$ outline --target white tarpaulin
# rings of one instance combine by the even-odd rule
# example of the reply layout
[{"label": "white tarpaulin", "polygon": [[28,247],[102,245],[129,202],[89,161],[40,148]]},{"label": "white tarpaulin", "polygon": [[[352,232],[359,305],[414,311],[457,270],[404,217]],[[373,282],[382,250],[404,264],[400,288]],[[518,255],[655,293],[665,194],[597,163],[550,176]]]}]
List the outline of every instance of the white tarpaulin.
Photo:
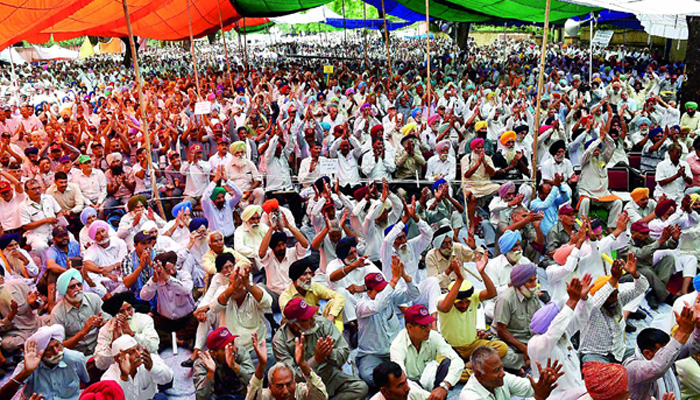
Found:
[{"label": "white tarpaulin", "polygon": [[634,16],[639,20],[645,31],[649,35],[671,39],[687,40],[688,34],[687,22],[685,16],[681,15],[657,15],[641,14]]},{"label": "white tarpaulin", "polygon": [[305,12],[301,12],[277,18],[271,18],[271,21],[280,24],[303,24],[317,22],[323,22],[328,18],[337,18],[341,19],[344,18],[324,5],[309,10]]},{"label": "white tarpaulin", "polygon": [[67,59],[77,59],[80,55],[79,51],[75,51],[63,48],[58,45],[54,45],[53,47],[47,48],[37,46],[33,46],[37,54],[37,60],[44,60]]},{"label": "white tarpaulin", "polygon": [[684,16],[686,15],[700,13],[700,1],[694,0],[672,0],[668,1],[658,0],[563,0],[572,3],[587,6],[600,7],[615,11],[630,13],[637,15],[645,14],[652,15],[675,15]]},{"label": "white tarpaulin", "polygon": [[[20,55],[13,47],[8,47],[0,52],[0,61],[10,64],[11,60],[14,64],[19,65],[27,63],[27,61],[23,58]],[[10,54],[11,56],[13,58],[10,58]]]}]

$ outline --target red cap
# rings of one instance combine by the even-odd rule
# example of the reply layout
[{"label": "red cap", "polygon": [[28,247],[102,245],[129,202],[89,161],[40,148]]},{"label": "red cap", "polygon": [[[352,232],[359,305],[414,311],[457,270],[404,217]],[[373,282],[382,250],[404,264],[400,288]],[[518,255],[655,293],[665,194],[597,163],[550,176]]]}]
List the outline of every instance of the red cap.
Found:
[{"label": "red cap", "polygon": [[284,316],[288,321],[303,320],[307,320],[313,318],[316,314],[318,310],[318,307],[308,305],[304,299],[300,297],[295,297],[287,303],[285,307],[283,312]]},{"label": "red cap", "polygon": [[631,225],[631,230],[634,232],[645,233],[650,231],[650,229],[647,222],[637,221]]},{"label": "red cap", "polygon": [[408,308],[404,313],[404,317],[406,322],[415,324],[424,325],[430,325],[437,320],[433,317],[432,317],[425,306],[417,304]]},{"label": "red cap", "polygon": [[206,341],[207,347],[211,350],[216,350],[224,348],[228,344],[233,342],[239,335],[234,335],[225,327],[220,327],[211,332],[208,336]]},{"label": "red cap", "polygon": [[218,131],[222,131],[223,129],[223,125],[221,123],[217,123],[213,126],[213,130]]},{"label": "red cap", "polygon": [[4,181],[0,182],[0,193],[2,193],[7,192],[12,190],[11,186],[8,181]]},{"label": "red cap", "polygon": [[559,210],[559,215],[566,215],[570,214],[575,213],[575,211],[569,204],[562,206]]},{"label": "red cap", "polygon": [[202,145],[200,144],[194,144],[190,147],[190,151],[193,152],[202,152],[203,150]]},{"label": "red cap", "polygon": [[217,140],[217,144],[226,144],[230,143],[229,137],[223,136]]},{"label": "red cap", "polygon": [[365,285],[368,290],[374,290],[381,291],[387,286],[388,282],[386,281],[381,273],[371,273],[366,275],[364,279]]},{"label": "red cap", "polygon": [[60,144],[54,144],[50,146],[50,150],[52,151],[55,150],[62,150],[62,148]]}]

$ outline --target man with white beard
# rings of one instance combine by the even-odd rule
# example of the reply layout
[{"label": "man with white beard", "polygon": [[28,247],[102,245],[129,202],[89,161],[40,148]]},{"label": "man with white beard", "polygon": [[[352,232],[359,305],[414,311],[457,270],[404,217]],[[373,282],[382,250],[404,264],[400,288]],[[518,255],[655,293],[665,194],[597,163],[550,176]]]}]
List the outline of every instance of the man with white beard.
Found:
[{"label": "man with white beard", "polygon": [[[437,306],[441,291],[438,279],[434,277],[428,278],[425,270],[419,270],[418,265],[421,258],[421,254],[428,246],[432,238],[432,230],[426,222],[417,217],[415,211],[416,203],[414,198],[410,207],[404,203],[404,215],[400,222],[385,228],[386,235],[381,246],[380,253],[384,276],[392,276],[391,267],[391,260],[393,255],[398,255],[405,266],[406,273],[415,279],[421,294],[414,304],[424,304],[432,315],[437,316]],[[409,218],[413,220],[417,225],[421,235],[411,239],[407,238]],[[399,283],[401,289],[405,288],[405,281]],[[432,327],[436,327],[435,322]]]},{"label": "man with white beard", "polygon": [[232,159],[225,167],[226,175],[232,178],[233,182],[243,191],[243,196],[241,206],[244,207],[251,204],[261,205],[264,199],[264,192],[262,186],[262,178],[256,166],[253,162],[246,158],[246,142],[238,141],[230,145],[230,151],[233,155]]},{"label": "man with white beard", "polygon": [[209,249],[209,245],[207,240],[208,232],[208,222],[206,218],[193,218],[189,224],[189,242],[186,247],[186,254],[182,269],[190,273],[193,281],[194,293],[195,297],[201,295],[205,286],[204,278],[206,274],[202,264],[202,259]]},{"label": "man with white beard", "polygon": [[260,245],[268,230],[268,226],[260,223],[263,211],[261,207],[257,205],[248,205],[240,216],[244,223],[236,229],[234,235],[234,250],[246,257],[250,259],[255,259],[259,251]]},{"label": "man with white beard", "polygon": [[[649,139],[649,130],[651,122],[648,118],[640,116],[636,121],[636,124],[638,128],[635,132],[631,134],[631,140],[634,146],[642,148],[646,144]],[[631,122],[635,122],[634,120]]]}]

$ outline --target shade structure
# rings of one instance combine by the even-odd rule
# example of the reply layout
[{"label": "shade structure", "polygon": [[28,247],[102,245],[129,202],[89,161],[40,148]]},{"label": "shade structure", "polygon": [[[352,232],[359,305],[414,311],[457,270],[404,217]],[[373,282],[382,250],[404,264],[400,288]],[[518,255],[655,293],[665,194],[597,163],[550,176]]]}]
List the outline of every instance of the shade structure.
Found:
[{"label": "shade structure", "polygon": [[[368,29],[377,30],[384,29],[384,19],[370,19],[366,20],[362,19],[333,19],[329,18],[324,22],[327,24],[337,28],[356,29],[361,29],[366,27]],[[399,22],[386,20],[386,28],[391,31],[405,27],[414,23],[410,21],[403,21]]]},{"label": "shade structure", "polygon": [[[52,34],[55,40],[64,40],[85,35],[115,37],[124,37],[128,34],[121,0],[4,0],[0,6],[0,49],[18,41],[25,40],[35,43],[41,43],[49,40]],[[189,37],[188,4],[190,8],[193,36],[200,37],[220,30],[219,9],[220,7],[224,27],[230,28],[234,22],[239,21],[242,17],[228,0],[128,0],[129,9],[134,35],[159,40],[181,40]],[[265,18],[246,18],[246,25],[251,27],[270,22]]]},{"label": "shade structure", "polygon": [[[417,22],[421,22],[425,21],[425,16],[422,14],[411,10],[395,0],[384,0],[383,3],[386,14],[399,18],[406,21]],[[364,0],[364,2],[382,11],[382,0]]]},{"label": "shade structure", "polygon": [[651,35],[671,39],[688,40],[688,31],[687,22],[685,16],[658,15],[642,14],[636,16],[647,33]]}]

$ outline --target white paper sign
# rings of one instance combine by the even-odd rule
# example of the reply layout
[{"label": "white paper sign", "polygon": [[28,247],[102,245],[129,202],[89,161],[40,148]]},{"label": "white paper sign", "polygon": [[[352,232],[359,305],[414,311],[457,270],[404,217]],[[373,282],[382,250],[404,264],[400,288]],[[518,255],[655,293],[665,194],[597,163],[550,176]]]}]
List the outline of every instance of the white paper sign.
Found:
[{"label": "white paper sign", "polygon": [[614,31],[606,30],[599,30],[595,32],[593,39],[593,45],[604,47],[608,46],[614,34]]},{"label": "white paper sign", "polygon": [[337,159],[325,158],[319,159],[319,166],[321,175],[328,176],[337,174],[338,168],[338,163]]},{"label": "white paper sign", "polygon": [[194,114],[196,115],[200,115],[209,114],[211,111],[211,102],[207,101],[202,101],[204,102],[197,102],[195,105],[195,109]]}]

